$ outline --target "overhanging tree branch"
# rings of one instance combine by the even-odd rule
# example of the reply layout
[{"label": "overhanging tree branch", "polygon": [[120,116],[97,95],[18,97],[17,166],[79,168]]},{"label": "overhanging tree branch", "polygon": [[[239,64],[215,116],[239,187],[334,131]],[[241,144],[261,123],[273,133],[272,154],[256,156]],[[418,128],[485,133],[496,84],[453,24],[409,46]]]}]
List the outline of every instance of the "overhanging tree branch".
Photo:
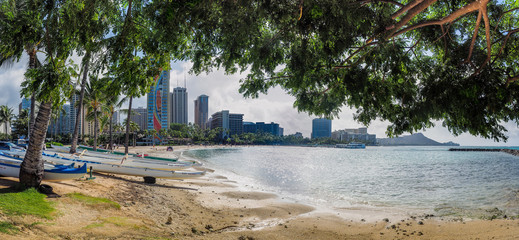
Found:
[{"label": "overhanging tree branch", "polygon": [[471,44],[469,49],[469,53],[467,58],[465,62],[469,62],[471,58],[475,41],[476,40],[479,28],[481,22],[482,14],[483,13],[479,12],[476,23],[476,25],[472,39]]}]

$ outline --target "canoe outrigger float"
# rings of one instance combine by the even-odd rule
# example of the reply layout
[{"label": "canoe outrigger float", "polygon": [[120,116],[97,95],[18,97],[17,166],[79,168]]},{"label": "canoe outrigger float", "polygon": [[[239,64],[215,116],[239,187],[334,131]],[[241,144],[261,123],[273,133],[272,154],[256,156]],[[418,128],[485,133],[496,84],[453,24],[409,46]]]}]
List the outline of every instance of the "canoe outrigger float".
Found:
[{"label": "canoe outrigger float", "polygon": [[[44,166],[44,172],[43,181],[60,181],[78,179],[84,176],[87,172],[87,168],[86,164],[78,168],[73,167],[76,164],[62,165],[56,165],[45,163]],[[19,176],[22,160],[0,154],[0,174],[1,176],[18,178]]]}]

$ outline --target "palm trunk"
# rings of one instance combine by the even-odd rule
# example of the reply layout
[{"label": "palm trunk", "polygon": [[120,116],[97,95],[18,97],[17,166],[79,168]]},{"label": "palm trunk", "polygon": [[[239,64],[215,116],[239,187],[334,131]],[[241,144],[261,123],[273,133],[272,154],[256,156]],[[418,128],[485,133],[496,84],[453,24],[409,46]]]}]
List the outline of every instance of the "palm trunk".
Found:
[{"label": "palm trunk", "polygon": [[[31,102],[29,116],[29,125],[28,135],[29,137],[32,132],[34,127],[35,119],[35,101],[36,103],[35,96],[34,92],[31,96]],[[34,48],[27,51],[27,52],[29,56],[29,69],[33,69],[37,67],[36,49]]]},{"label": "palm trunk", "polygon": [[34,124],[34,129],[31,133],[29,140],[28,148],[20,169],[19,179],[22,187],[25,188],[38,187],[43,179],[44,169],[44,164],[42,160],[42,151],[47,129],[50,121],[52,102],[50,100],[41,103],[39,111]]},{"label": "palm trunk", "polygon": [[126,128],[125,145],[125,154],[128,154],[129,140],[130,121],[131,114],[132,100],[132,98],[134,97],[130,96],[129,103],[128,113],[127,118]]},{"label": "palm trunk", "polygon": [[[85,55],[86,61],[84,65],[83,80],[82,78],[80,94],[79,98],[78,109],[76,117],[74,132],[72,137],[72,141],[70,149],[70,153],[76,153],[76,149],[78,140],[79,132],[79,125],[81,118],[80,119],[83,103],[84,93],[85,89],[86,81],[88,74],[89,65],[90,51],[87,51]],[[73,107],[75,106],[70,106]]]},{"label": "palm trunk", "polygon": [[112,150],[113,143],[112,128],[113,112],[110,116],[109,129],[109,149]]},{"label": "palm trunk", "polygon": [[97,145],[98,129],[98,123],[97,114],[97,110],[98,109],[94,108],[94,143],[93,150],[96,151],[97,149]]}]

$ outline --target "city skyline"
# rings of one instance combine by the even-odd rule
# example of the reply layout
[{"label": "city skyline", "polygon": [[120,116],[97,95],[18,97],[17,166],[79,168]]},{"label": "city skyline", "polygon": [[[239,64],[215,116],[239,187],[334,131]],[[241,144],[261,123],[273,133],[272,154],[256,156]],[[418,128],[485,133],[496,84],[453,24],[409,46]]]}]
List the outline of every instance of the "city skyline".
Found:
[{"label": "city skyline", "polygon": [[[232,112],[244,113],[244,121],[259,122],[276,122],[284,127],[284,136],[300,132],[306,137],[310,137],[312,119],[316,117],[305,113],[300,113],[293,106],[295,98],[287,94],[279,87],[271,88],[267,95],[262,94],[256,99],[244,98],[239,92],[239,80],[245,78],[248,73],[247,71],[240,74],[226,75],[223,70],[214,70],[210,73],[203,73],[199,75],[189,75],[189,70],[192,65],[189,61],[172,63],[172,68],[169,72],[171,81],[176,81],[185,77],[190,94],[188,101],[192,103],[199,95],[205,94],[211,97],[211,103],[209,107],[209,115],[223,109],[228,109]],[[510,137],[508,142],[498,142],[464,133],[457,137],[443,127],[440,121],[434,121],[436,127],[417,132],[423,133],[428,137],[439,142],[453,141],[464,145],[519,146],[519,130],[516,124],[512,122],[502,124],[510,131],[506,135]],[[9,69],[0,69],[0,88],[2,92],[0,96],[0,105],[7,105],[14,109],[15,114],[18,114],[18,106],[21,102],[20,91],[20,85],[24,78],[25,69],[24,60],[24,55],[20,61],[16,63]],[[348,128],[354,128],[365,127],[352,119],[356,109],[347,107],[343,107],[338,119],[333,120],[333,131]],[[387,122],[377,120],[368,125],[369,132],[375,134],[380,138],[386,137]],[[134,99],[133,107],[146,107],[146,96]],[[194,114],[188,114],[188,122],[194,122]],[[120,120],[127,118],[122,113]],[[170,84],[170,92],[175,87]],[[127,103],[122,107],[127,109]],[[410,135],[410,133],[405,133],[401,135]]]}]

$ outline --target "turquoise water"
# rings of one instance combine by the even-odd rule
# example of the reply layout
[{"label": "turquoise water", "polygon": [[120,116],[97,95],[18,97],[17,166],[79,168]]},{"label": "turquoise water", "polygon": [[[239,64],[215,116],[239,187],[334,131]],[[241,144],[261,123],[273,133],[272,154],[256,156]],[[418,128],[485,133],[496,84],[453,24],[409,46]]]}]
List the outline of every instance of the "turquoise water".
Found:
[{"label": "turquoise water", "polygon": [[336,209],[358,207],[412,209],[419,212],[441,215],[449,215],[477,217],[481,213],[497,208],[510,216],[519,214],[519,157],[499,152],[449,152],[447,147],[369,147],[365,149],[345,149],[298,147],[247,147],[220,149],[204,149],[191,151],[185,154],[199,159],[208,166],[231,175],[250,186],[277,193],[281,196],[315,205],[325,206]]}]

